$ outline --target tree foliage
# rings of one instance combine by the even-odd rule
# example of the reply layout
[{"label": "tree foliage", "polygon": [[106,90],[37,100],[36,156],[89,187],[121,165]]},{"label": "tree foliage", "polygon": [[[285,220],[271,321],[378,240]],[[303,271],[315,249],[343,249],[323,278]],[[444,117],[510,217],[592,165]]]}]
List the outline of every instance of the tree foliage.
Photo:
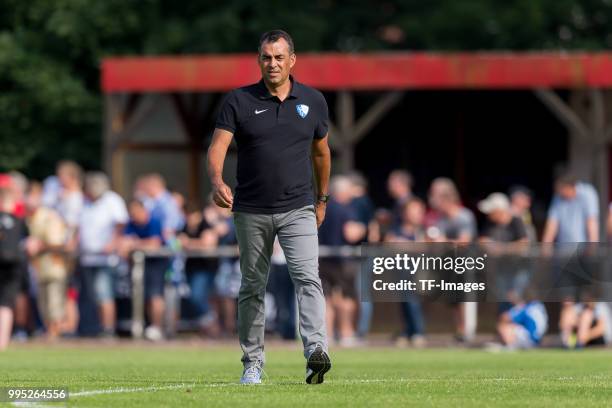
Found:
[{"label": "tree foliage", "polygon": [[317,0],[306,2],[231,0],[224,1],[116,0],[1,0],[0,8],[0,168],[26,170],[31,176],[41,176],[51,171],[53,163],[63,157],[71,157],[90,167],[99,166],[102,109],[99,87],[99,67],[101,59],[111,55],[251,52],[255,50],[260,33],[273,28],[284,28],[294,36],[297,51],[333,51],[354,52],[372,50],[473,50],[606,49],[612,47],[612,0],[402,0],[390,1],[356,0],[348,2]]}]

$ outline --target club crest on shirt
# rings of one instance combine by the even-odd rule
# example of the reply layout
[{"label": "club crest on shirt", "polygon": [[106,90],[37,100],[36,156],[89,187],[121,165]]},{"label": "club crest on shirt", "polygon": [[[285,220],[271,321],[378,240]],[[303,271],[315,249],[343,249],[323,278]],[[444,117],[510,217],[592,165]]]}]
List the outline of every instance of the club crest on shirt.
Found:
[{"label": "club crest on shirt", "polygon": [[304,104],[299,104],[295,106],[298,114],[301,118],[305,118],[307,115],[309,111],[309,106]]}]

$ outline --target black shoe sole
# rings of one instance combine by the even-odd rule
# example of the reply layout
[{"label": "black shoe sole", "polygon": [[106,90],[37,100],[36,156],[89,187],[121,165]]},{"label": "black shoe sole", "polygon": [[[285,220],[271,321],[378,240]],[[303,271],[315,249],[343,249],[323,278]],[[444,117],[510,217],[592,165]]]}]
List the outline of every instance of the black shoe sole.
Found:
[{"label": "black shoe sole", "polygon": [[318,346],[308,359],[307,365],[307,369],[312,371],[306,378],[306,383],[311,384],[320,384],[324,382],[324,376],[331,368],[331,362],[328,354],[319,347]]}]

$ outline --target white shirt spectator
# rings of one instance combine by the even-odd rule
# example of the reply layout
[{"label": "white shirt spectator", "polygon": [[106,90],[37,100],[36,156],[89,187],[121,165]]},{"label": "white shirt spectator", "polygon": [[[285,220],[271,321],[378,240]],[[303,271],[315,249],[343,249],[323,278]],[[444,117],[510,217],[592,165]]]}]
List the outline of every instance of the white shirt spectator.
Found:
[{"label": "white shirt spectator", "polygon": [[126,206],[122,198],[116,193],[112,191],[106,191],[100,198],[95,201],[86,201],[80,219],[80,247],[82,252],[87,253],[100,253],[110,243],[113,238],[117,225],[126,224],[129,218]]}]

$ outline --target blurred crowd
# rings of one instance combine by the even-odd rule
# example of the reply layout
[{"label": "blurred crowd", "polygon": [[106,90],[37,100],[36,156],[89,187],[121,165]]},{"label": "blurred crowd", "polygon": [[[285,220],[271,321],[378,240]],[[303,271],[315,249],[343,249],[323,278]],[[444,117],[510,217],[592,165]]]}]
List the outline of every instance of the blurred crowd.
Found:
[{"label": "blurred crowd", "polygon": [[[83,334],[84,320],[94,320],[95,335],[113,339],[120,331],[117,319],[122,313],[119,297],[129,298],[131,255],[136,250],[156,251],[166,249],[172,255],[147,256],[144,265],[145,337],[154,342],[168,337],[168,320],[188,321],[189,328],[211,338],[235,334],[236,303],[241,275],[236,257],[196,256],[200,253],[236,244],[231,212],[211,204],[188,203],[180,193],[169,191],[161,174],[144,174],[136,180],[128,203],[111,189],[108,177],[102,172],[85,172],[71,160],[58,163],[56,173],[40,183],[15,172],[0,175],[0,350],[6,348],[11,336],[18,341],[41,335],[51,340]],[[514,186],[507,192],[493,192],[477,204],[478,216],[464,205],[454,182],[448,178],[435,178],[429,186],[426,199],[414,195],[412,174],[404,170],[394,170],[387,179],[387,191],[393,202],[392,208],[377,208],[368,194],[367,181],[359,172],[332,177],[325,221],[318,232],[321,246],[335,247],[387,242],[476,242],[537,243],[539,234],[531,218],[532,191],[523,186]],[[359,261],[338,255],[320,258],[320,275],[327,304],[328,333],[338,346],[350,347],[363,343],[369,333],[373,314],[373,304],[359,301]],[[565,172],[555,179],[555,192],[541,236],[541,242],[599,242],[599,198],[594,188]],[[546,305],[517,290],[499,307],[497,332],[502,347],[536,348],[549,327]],[[563,346],[574,347],[608,343],[612,339],[609,305],[601,302],[580,302],[569,298],[562,306],[559,327]],[[294,291],[282,250],[277,243],[274,250],[266,298],[267,328],[287,340],[296,338],[296,307]],[[426,322],[420,300],[416,296],[400,304],[403,326],[395,339],[397,345],[426,346]],[[464,303],[451,305],[456,341],[465,341]],[[177,309],[166,304],[169,286],[176,288],[181,306]],[[612,215],[606,232],[612,236]],[[95,310],[92,316],[86,314],[87,309]]]}]

